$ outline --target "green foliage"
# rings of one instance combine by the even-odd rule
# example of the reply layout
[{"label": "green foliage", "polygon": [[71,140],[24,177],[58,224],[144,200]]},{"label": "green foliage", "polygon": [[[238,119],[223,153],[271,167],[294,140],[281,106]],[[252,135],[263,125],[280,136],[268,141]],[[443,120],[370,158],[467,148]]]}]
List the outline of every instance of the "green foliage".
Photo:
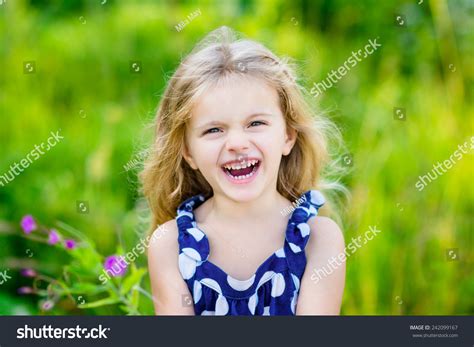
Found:
[{"label": "green foliage", "polygon": [[[347,243],[375,224],[382,233],[348,258],[343,314],[473,314],[474,278],[472,271],[473,160],[471,152],[420,192],[414,187],[420,175],[428,173],[436,162],[445,160],[473,134],[473,58],[472,3],[468,1],[373,1],[282,1],[153,1],[93,1],[8,1],[0,7],[0,120],[0,176],[59,128],[64,139],[0,189],[0,270],[9,268],[15,278],[0,287],[0,313],[39,313],[37,296],[17,297],[17,287],[32,285],[17,272],[24,267],[33,268],[55,282],[38,282],[41,301],[56,293],[53,314],[153,314],[149,282],[144,254],[131,266],[124,277],[114,277],[103,286],[98,280],[106,254],[123,254],[134,246],[148,227],[146,206],[139,197],[136,170],[126,170],[126,164],[135,158],[152,137],[146,126],[151,122],[168,76],[199,39],[223,24],[267,45],[279,55],[291,56],[299,66],[299,81],[308,91],[370,40],[378,37],[382,47],[351,70],[339,82],[316,99],[320,108],[340,126],[353,160],[352,174],[343,180],[352,192],[342,227]],[[47,246],[21,236],[17,225],[25,213],[47,221],[79,242],[79,248],[69,252],[61,246]],[[198,8],[202,13],[177,33],[175,26]],[[406,121],[394,120],[395,107],[406,108]],[[34,74],[23,73],[25,61],[35,61],[36,70]],[[447,259],[447,250],[457,247],[460,257],[454,261]],[[131,73],[130,61],[141,61],[142,73]],[[89,213],[80,213],[76,201],[89,201]],[[406,18],[406,26],[400,26],[394,19],[398,13]]]},{"label": "green foliage", "polygon": [[[22,287],[23,291],[28,290],[28,294],[33,294],[39,296],[40,312],[66,313],[69,307],[74,306],[78,309],[95,309],[105,306],[113,305],[124,313],[137,315],[142,314],[139,307],[140,293],[147,295],[147,299],[151,297],[140,285],[147,272],[146,268],[138,268],[135,263],[129,264],[124,262],[116,265],[127,270],[124,275],[113,269],[109,271],[102,281],[100,276],[106,274],[106,270],[110,268],[102,255],[97,252],[95,244],[85,235],[64,223],[58,221],[57,230],[60,234],[61,241],[53,245],[46,245],[41,247],[48,247],[67,253],[68,259],[65,263],[58,266],[54,274],[45,274],[37,270],[29,269],[27,273],[23,269],[22,274],[33,281],[30,287]],[[40,227],[23,237],[32,242],[47,242],[47,238],[41,236],[41,231],[49,229]],[[68,249],[65,245],[64,239],[72,240],[65,235],[76,237],[77,243],[73,249]],[[123,254],[123,249],[119,246],[115,254],[118,255]],[[145,314],[153,314],[149,305],[145,309]],[[17,236],[22,236],[20,230]]]}]

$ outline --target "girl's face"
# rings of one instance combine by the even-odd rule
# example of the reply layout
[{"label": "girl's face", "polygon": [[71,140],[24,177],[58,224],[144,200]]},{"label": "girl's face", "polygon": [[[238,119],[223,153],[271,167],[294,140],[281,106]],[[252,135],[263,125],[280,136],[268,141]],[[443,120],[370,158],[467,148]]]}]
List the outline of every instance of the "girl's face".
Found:
[{"label": "girl's face", "polygon": [[214,87],[208,90],[196,103],[186,130],[186,148],[183,154],[185,159],[193,169],[198,169],[213,189],[214,194],[222,194],[236,201],[250,201],[255,199],[268,189],[276,189],[278,172],[282,155],[289,155],[296,139],[296,131],[288,131],[279,104],[279,98],[276,90],[257,78],[233,75],[223,79]]}]

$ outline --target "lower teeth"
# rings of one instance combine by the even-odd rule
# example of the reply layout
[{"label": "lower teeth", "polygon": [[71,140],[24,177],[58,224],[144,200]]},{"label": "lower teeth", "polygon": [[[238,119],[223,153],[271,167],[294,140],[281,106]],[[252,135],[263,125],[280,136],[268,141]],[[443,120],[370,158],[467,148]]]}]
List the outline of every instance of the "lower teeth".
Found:
[{"label": "lower teeth", "polygon": [[239,180],[245,179],[251,177],[256,172],[256,168],[254,168],[254,170],[250,173],[246,175],[238,176],[234,176],[228,172],[226,172],[228,175],[234,179]]},{"label": "lower teeth", "polygon": [[234,178],[240,180],[250,177],[254,174],[253,173],[252,171],[251,173],[243,176],[231,176]]}]

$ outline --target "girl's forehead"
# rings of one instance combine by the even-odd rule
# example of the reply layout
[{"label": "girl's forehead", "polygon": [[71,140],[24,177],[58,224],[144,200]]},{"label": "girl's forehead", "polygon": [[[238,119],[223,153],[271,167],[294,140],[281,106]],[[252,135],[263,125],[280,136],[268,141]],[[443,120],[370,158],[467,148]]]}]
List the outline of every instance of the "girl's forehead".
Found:
[{"label": "girl's forehead", "polygon": [[240,117],[245,117],[253,114],[264,113],[276,114],[281,113],[278,93],[275,88],[261,79],[250,76],[241,76],[234,74],[224,77],[204,91],[200,98],[198,98],[193,108],[191,118],[191,123],[204,121],[211,118],[216,119]]}]

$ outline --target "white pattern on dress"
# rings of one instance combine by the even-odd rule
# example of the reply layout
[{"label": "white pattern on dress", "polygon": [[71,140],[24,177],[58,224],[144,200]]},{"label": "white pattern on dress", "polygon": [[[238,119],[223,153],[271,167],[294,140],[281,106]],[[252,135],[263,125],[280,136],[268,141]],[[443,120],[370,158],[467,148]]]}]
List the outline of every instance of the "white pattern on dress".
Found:
[{"label": "white pattern on dress", "polygon": [[178,257],[178,264],[180,272],[182,276],[185,280],[192,278],[194,276],[196,269],[196,261],[188,256],[184,253],[180,253]]},{"label": "white pattern on dress", "polygon": [[229,307],[227,300],[223,295],[219,294],[219,295],[216,301],[215,308],[215,315],[225,315],[228,313]]},{"label": "white pattern on dress", "polygon": [[252,277],[247,280],[242,281],[234,278],[229,275],[227,277],[227,281],[230,286],[234,289],[238,291],[244,291],[251,287],[253,284],[255,280],[256,275],[254,274]]},{"label": "white pattern on dress", "polygon": [[272,285],[271,296],[273,297],[277,297],[282,295],[284,291],[286,286],[284,277],[281,273],[277,273],[272,279]]},{"label": "white pattern on dress", "polygon": [[190,228],[186,230],[193,236],[195,240],[199,242],[205,236],[203,232],[200,230],[196,228]]}]

